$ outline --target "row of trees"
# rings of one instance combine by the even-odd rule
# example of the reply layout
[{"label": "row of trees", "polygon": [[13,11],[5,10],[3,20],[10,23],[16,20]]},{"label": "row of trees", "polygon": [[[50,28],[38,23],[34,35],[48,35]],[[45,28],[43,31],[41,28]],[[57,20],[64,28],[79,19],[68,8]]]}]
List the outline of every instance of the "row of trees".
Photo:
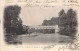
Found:
[{"label": "row of trees", "polygon": [[60,33],[63,34],[71,36],[75,36],[77,29],[76,30],[77,26],[77,15],[76,11],[72,10],[74,9],[69,9],[66,14],[65,11],[62,9],[59,13],[59,23],[58,24],[60,29]]},{"label": "row of trees", "polygon": [[21,8],[20,6],[15,5],[13,6],[7,6],[4,11],[4,28],[7,34],[8,33],[15,33],[20,34],[22,31],[23,26],[22,25],[22,21],[20,17],[19,16]]},{"label": "row of trees", "polygon": [[44,26],[56,25],[58,25],[58,17],[56,18],[57,17],[52,17],[51,20],[44,20],[42,24]]},{"label": "row of trees", "polygon": [[68,26],[68,28],[74,28],[72,27],[77,26],[77,15],[75,11],[73,9],[69,9],[66,14],[65,11],[62,9],[59,13],[59,25],[62,26]]}]

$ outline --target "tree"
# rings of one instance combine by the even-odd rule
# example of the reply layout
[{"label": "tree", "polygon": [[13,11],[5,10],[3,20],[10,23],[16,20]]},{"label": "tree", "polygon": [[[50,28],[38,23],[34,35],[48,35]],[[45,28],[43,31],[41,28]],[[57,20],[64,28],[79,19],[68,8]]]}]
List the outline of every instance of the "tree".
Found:
[{"label": "tree", "polygon": [[21,31],[22,27],[22,21],[20,17],[19,16],[21,8],[20,6],[14,5],[12,6],[7,6],[4,11],[4,28],[7,34],[8,33],[19,33]]},{"label": "tree", "polygon": [[65,12],[63,8],[59,13],[59,17],[61,17],[64,13],[65,15]]},{"label": "tree", "polygon": [[62,27],[64,27],[65,20],[65,16],[66,14],[63,8],[58,14],[59,16],[58,20],[58,24],[59,28]]},{"label": "tree", "polygon": [[77,22],[77,16],[76,12],[72,9],[70,9],[66,12],[68,13],[62,14],[60,13],[64,13],[63,10],[59,12],[59,21],[60,33],[65,35],[74,36],[75,36],[76,32]]},{"label": "tree", "polygon": [[58,25],[58,18],[56,17],[52,17],[51,20],[44,20],[42,24],[42,25],[49,26]]},{"label": "tree", "polygon": [[69,9],[67,12],[67,20],[69,27],[70,28],[74,28],[72,27],[77,26],[77,15],[75,11],[72,10],[74,9]]},{"label": "tree", "polygon": [[52,17],[50,21],[51,24],[49,25],[58,25],[58,17]]},{"label": "tree", "polygon": [[42,24],[43,25],[47,25],[48,20],[44,20]]}]

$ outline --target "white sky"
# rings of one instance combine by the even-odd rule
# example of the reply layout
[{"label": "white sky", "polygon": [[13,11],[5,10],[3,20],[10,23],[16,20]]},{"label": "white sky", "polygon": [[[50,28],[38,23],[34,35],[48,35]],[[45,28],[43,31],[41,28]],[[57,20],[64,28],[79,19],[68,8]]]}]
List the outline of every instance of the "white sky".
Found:
[{"label": "white sky", "polygon": [[66,7],[62,6],[64,7],[56,6],[58,7],[48,8],[40,8],[36,7],[38,8],[34,7],[36,8],[23,7],[22,6],[20,17],[22,18],[23,24],[28,26],[37,25],[41,25],[44,19],[48,19],[47,20],[52,18],[53,17],[58,17],[58,13],[62,8],[67,11],[67,10],[72,7],[67,6],[69,7]]}]

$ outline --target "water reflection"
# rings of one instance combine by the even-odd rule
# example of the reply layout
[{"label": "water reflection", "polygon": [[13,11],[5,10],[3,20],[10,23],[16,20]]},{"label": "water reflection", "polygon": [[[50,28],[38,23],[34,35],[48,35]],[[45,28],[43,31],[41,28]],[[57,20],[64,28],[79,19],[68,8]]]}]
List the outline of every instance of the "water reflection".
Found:
[{"label": "water reflection", "polygon": [[41,43],[45,44],[50,43],[74,43],[75,39],[75,37],[73,37],[57,34],[59,33],[52,34],[48,34],[36,33],[32,33],[32,35],[31,33],[29,37],[29,34],[19,35],[8,35],[4,36],[7,38],[5,39],[8,44],[22,44],[26,43],[27,45],[27,43],[36,44],[37,42],[37,44]]},{"label": "water reflection", "polygon": [[7,44],[22,44],[22,42],[16,38],[18,38],[18,35],[5,35],[6,39],[5,40]]}]

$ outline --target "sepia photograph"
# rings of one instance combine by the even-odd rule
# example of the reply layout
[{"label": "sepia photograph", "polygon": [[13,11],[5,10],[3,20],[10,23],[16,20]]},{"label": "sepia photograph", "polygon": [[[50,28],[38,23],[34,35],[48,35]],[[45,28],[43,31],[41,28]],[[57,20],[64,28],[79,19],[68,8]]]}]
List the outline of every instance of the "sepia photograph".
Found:
[{"label": "sepia photograph", "polygon": [[34,8],[30,7],[32,8],[26,7],[22,7],[18,5],[8,5],[10,6],[6,6],[4,10],[4,15],[3,19],[4,19],[3,23],[4,37],[5,37],[4,39],[5,43],[9,45],[11,44],[15,45],[16,44],[55,44],[53,43],[60,44],[64,44],[73,43],[75,42],[77,38],[76,37],[78,25],[77,16],[77,10],[71,7],[64,7],[66,6],[62,7],[58,6],[51,8],[36,8],[36,7]]},{"label": "sepia photograph", "polygon": [[79,19],[80,15],[80,1],[78,0],[0,0],[0,50],[3,51],[80,51],[80,17]]},{"label": "sepia photograph", "polygon": [[47,9],[48,8],[39,9],[41,8],[34,8],[32,9],[27,7],[23,7],[16,5],[11,5],[6,7],[5,6],[4,13],[4,23],[3,21],[4,25],[3,24],[4,28],[4,32],[5,40],[6,44],[46,44],[55,43],[60,44],[64,43],[62,44],[69,43],[74,43],[76,40],[76,36],[78,24],[77,17],[77,11],[72,8],[66,8],[64,7],[62,8],[63,7],[59,8],[59,7]]}]

